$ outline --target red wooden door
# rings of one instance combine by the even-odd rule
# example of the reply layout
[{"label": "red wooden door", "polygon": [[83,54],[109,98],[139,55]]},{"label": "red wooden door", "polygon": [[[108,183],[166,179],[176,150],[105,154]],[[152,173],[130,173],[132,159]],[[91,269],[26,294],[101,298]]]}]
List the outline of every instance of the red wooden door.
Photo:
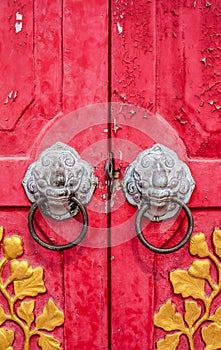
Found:
[{"label": "red wooden door", "polygon": [[[220,164],[220,77],[220,3],[201,1],[153,1],[125,2],[113,3],[112,14],[112,101],[121,101],[140,106],[151,111],[154,115],[158,112],[173,130],[167,129],[161,119],[147,114],[137,113],[135,108],[117,114],[117,124],[121,127],[113,136],[114,152],[119,155],[119,150],[123,151],[123,162],[119,160],[118,165],[123,174],[129,162],[137,157],[138,153],[157,142],[168,145],[179,153],[179,146],[184,151],[183,158],[190,168],[197,186],[189,203],[194,217],[194,233],[204,233],[204,235],[195,235],[188,250],[188,245],[175,253],[168,255],[155,254],[149,251],[135,238],[112,248],[112,312],[112,341],[113,349],[159,349],[220,349],[220,325],[218,319],[220,300],[220,266],[219,239],[220,231],[212,235],[215,228],[220,229],[220,182],[219,178]],[[183,222],[173,240],[174,228],[162,221],[162,224],[147,225],[146,235],[153,244],[160,246],[164,243],[174,244],[179,233],[185,230]],[[126,203],[116,215],[126,217],[132,216],[134,208]],[[127,139],[137,146],[136,154],[130,155],[135,146],[121,148],[122,143],[117,140]],[[126,219],[119,232],[135,230],[133,225]],[[112,215],[113,229],[117,229],[116,217]],[[206,248],[208,243],[210,253]]]},{"label": "red wooden door", "polygon": [[[1,238],[0,283],[0,349],[114,349],[217,349],[221,348],[219,315],[221,283],[220,250],[220,152],[220,16],[221,8],[218,1],[108,1],[23,1],[1,2],[0,13],[2,26],[0,51],[1,59],[0,105],[1,111],[1,205],[0,218],[4,231]],[[27,226],[27,218],[30,205],[22,187],[22,180],[29,165],[37,159],[40,153],[59,140],[76,149],[82,158],[92,165],[98,184],[88,208],[89,224],[86,239],[78,246],[63,253],[47,251],[31,239]],[[196,188],[189,203],[195,223],[192,241],[177,252],[170,255],[153,254],[138,241],[135,230],[136,209],[125,200],[122,189],[122,181],[127,167],[141,151],[158,142],[173,149],[189,167],[196,183]],[[181,213],[182,221],[170,226],[166,221],[160,224],[148,224],[145,233],[154,245],[172,244],[185,233],[186,223]],[[79,229],[78,219],[61,224],[46,220],[39,213],[35,216],[39,233],[41,229],[53,240],[72,239],[72,234]],[[105,175],[105,162],[110,151],[114,154],[116,171],[111,195]],[[107,103],[113,101],[112,109]]]},{"label": "red wooden door", "polygon": [[[103,131],[107,126],[106,114],[95,116],[86,116],[87,120],[77,121],[77,115],[64,120],[63,117],[80,108],[107,100],[108,24],[108,10],[106,2],[92,1],[88,2],[70,1],[23,1],[2,2],[0,12],[3,29],[1,33],[1,177],[2,184],[1,197],[1,224],[4,228],[4,237],[10,237],[9,250],[14,243],[16,252],[13,257],[20,261],[28,261],[31,267],[29,279],[25,278],[24,268],[28,264],[23,262],[19,267],[23,272],[20,276],[20,289],[25,290],[21,296],[15,288],[16,283],[15,279],[8,285],[8,295],[3,290],[9,276],[9,267],[11,263],[8,254],[5,265],[3,248],[7,242],[3,241],[1,248],[1,258],[3,262],[3,279],[1,287],[0,349],[72,349],[77,348],[106,349],[108,336],[107,317],[107,259],[106,244],[99,249],[91,247],[76,246],[74,255],[72,250],[63,253],[50,253],[32,240],[27,228],[27,217],[30,204],[22,188],[22,181],[29,165],[36,160],[41,151],[59,140],[72,145],[81,154],[86,151],[85,157],[96,169],[96,176],[102,177],[103,162],[107,154],[106,142],[103,142],[99,153],[88,160],[87,148],[98,140],[102,141],[100,124]],[[105,240],[106,216],[92,219],[95,234],[101,226],[101,240]],[[60,120],[70,124],[70,120],[81,127],[68,134],[67,125],[60,130],[56,128]],[[43,223],[38,213],[35,220],[45,231],[49,225]],[[98,197],[106,193],[101,184],[96,193]],[[101,207],[105,205],[104,197],[98,203]],[[95,134],[91,128],[99,124]],[[27,279],[29,287],[23,285]],[[49,133],[52,126],[56,131]],[[103,139],[108,136],[102,131]],[[24,250],[20,247],[22,238]]]}]

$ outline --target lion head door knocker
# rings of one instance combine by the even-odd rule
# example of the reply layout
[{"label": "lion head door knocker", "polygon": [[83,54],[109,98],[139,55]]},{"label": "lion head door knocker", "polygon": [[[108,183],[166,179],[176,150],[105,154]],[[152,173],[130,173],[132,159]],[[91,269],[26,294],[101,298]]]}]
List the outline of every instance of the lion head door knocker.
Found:
[{"label": "lion head door knocker", "polygon": [[[168,148],[160,144],[156,144],[151,148],[147,149],[139,154],[136,160],[130,164],[126,171],[122,184],[124,193],[128,202],[138,208],[135,225],[137,236],[144,246],[157,253],[171,253],[181,248],[189,239],[192,233],[193,227],[193,218],[190,210],[187,205],[195,186],[195,183],[187,165],[179,159],[176,153]],[[175,246],[168,248],[158,248],[149,243],[143,235],[141,227],[141,223],[143,216],[152,221],[159,222],[174,217],[178,212],[181,206],[186,213],[188,220],[188,229],[182,241]]]},{"label": "lion head door knocker", "polygon": [[[82,160],[77,152],[72,148],[60,142],[42,152],[37,161],[30,165],[24,178],[23,185],[27,196],[33,204],[30,210],[28,220],[29,231],[34,239],[42,246],[48,249],[55,250],[63,250],[71,248],[79,244],[86,235],[88,226],[88,216],[85,206],[91,199],[97,184],[97,179],[93,174],[93,168],[86,161]],[[83,225],[82,230],[78,237],[72,242],[62,245],[54,245],[43,242],[36,233],[33,224],[35,210],[39,207],[43,214],[56,220],[62,220],[72,218],[81,212],[83,219]]]}]

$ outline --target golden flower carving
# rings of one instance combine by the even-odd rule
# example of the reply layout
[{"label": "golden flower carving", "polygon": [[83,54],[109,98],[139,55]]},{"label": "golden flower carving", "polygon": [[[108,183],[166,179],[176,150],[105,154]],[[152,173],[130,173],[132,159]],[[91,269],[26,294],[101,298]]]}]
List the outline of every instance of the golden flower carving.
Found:
[{"label": "golden flower carving", "polygon": [[209,250],[205,237],[206,236],[202,233],[200,233],[193,236],[190,241],[190,246],[189,250],[191,255],[197,255],[200,257],[208,257],[209,255]]},{"label": "golden flower carving", "polygon": [[[158,313],[154,316],[154,325],[168,332],[172,332],[172,334],[168,334],[162,339],[157,342],[157,350],[176,350],[179,344],[181,335],[187,336],[190,350],[200,350],[195,344],[195,334],[199,329],[205,345],[204,350],[217,350],[221,348],[221,307],[217,308],[214,312],[213,303],[216,297],[221,294],[221,259],[221,230],[215,230],[212,235],[215,252],[211,251],[208,246],[204,233],[197,234],[191,238],[189,250],[191,255],[201,258],[192,262],[191,266],[187,270],[176,270],[170,273],[170,280],[175,294],[179,294],[184,299],[183,304],[184,314],[178,313],[171,299],[161,306]],[[215,282],[211,274],[211,263],[216,267],[218,279]],[[209,296],[205,292],[207,284],[211,291]]]},{"label": "golden flower carving", "polygon": [[[24,301],[25,297],[33,298],[42,293],[46,293],[46,290],[43,278],[43,271],[42,267],[33,268],[27,260],[16,260],[24,254],[23,241],[19,235],[13,235],[3,239],[3,257],[0,261],[0,293],[8,304],[9,312],[6,312],[2,306],[0,306],[0,326],[9,320],[15,323],[22,329],[24,336],[24,350],[30,350],[30,340],[34,335],[39,337],[38,342],[39,347],[43,350],[61,350],[61,342],[53,336],[44,332],[45,331],[51,332],[57,327],[64,323],[64,314],[58,308],[52,299],[49,299],[43,309],[41,314],[35,317],[35,300]],[[7,328],[0,328],[0,350],[13,350],[14,338],[14,331]],[[10,272],[8,278],[4,282],[2,277],[3,271],[8,264],[10,268],[5,270]],[[3,236],[3,228],[0,226],[0,242],[2,242]],[[13,285],[13,292],[10,285]]]},{"label": "golden flower carving", "polygon": [[14,331],[5,328],[1,328],[0,330],[1,348],[3,350],[13,350],[12,345],[14,341]]},{"label": "golden flower carving", "polygon": [[3,242],[3,246],[4,254],[5,258],[9,260],[18,258],[19,257],[23,255],[23,242],[20,236],[16,235],[14,235],[10,237],[6,237]]},{"label": "golden flower carving", "polygon": [[14,281],[17,280],[17,281],[29,278],[33,273],[33,270],[30,265],[28,261],[25,260],[23,261],[12,260],[10,264],[10,273],[11,271],[10,277],[10,281]]}]

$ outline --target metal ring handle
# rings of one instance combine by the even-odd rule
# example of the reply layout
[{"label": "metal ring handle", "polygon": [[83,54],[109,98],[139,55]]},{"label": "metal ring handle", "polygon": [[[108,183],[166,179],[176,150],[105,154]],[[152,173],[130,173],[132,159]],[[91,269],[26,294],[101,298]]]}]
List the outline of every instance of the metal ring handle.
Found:
[{"label": "metal ring handle", "polygon": [[154,246],[147,241],[142,232],[141,223],[143,216],[145,212],[149,207],[149,203],[145,203],[138,212],[136,218],[136,225],[135,223],[136,231],[137,235],[142,244],[147,248],[151,250],[156,253],[165,254],[171,253],[176,251],[185,245],[189,239],[192,233],[194,225],[193,217],[191,212],[187,205],[178,199],[176,198],[171,198],[170,200],[180,205],[184,210],[187,216],[188,220],[188,229],[184,237],[181,242],[174,246],[169,248],[159,248],[155,246]]},{"label": "metal ring handle", "polygon": [[34,214],[38,207],[38,203],[36,202],[34,203],[30,209],[28,216],[28,225],[29,231],[32,237],[38,244],[47,249],[57,251],[61,251],[69,249],[77,245],[79,245],[85,236],[87,232],[88,226],[88,217],[86,209],[84,206],[76,197],[72,196],[70,199],[71,202],[76,205],[80,210],[82,214],[83,220],[83,227],[81,232],[77,238],[73,241],[69,243],[62,245],[55,245],[49,244],[43,241],[37,234],[34,228],[33,224]]}]

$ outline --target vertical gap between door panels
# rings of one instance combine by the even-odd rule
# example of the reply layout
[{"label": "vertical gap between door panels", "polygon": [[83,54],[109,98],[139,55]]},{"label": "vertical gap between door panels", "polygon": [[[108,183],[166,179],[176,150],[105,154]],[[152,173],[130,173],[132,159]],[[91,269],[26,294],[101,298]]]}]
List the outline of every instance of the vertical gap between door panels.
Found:
[{"label": "vertical gap between door panels", "polygon": [[64,110],[64,17],[63,19],[64,13],[64,0],[61,0],[61,48],[60,46],[61,52],[61,84],[60,101],[60,107],[62,113]]},{"label": "vertical gap between door panels", "polygon": [[[155,26],[154,30],[155,40],[155,67],[154,65],[155,73],[155,113],[159,112],[158,111],[158,64],[158,35],[157,37],[158,31],[158,25],[157,21],[158,9],[159,4],[157,0],[155,3],[155,12],[154,10],[155,16]],[[154,316],[155,310],[154,308],[156,304],[156,285],[157,279],[156,281],[157,265],[157,256],[158,255],[154,254],[153,269],[154,280],[153,287],[153,318]],[[155,328],[153,325],[153,345],[154,347],[155,335]],[[154,321],[153,319],[153,323],[154,325]]]},{"label": "vertical gap between door panels", "polygon": [[[62,255],[62,264],[63,268],[62,279],[63,298],[63,302],[64,318],[66,314],[66,308],[65,291],[65,275],[64,271],[65,261],[65,255],[63,250]],[[63,348],[64,350],[66,349],[65,334],[65,328],[63,325]],[[65,320],[64,321],[65,323]]]},{"label": "vertical gap between door panels", "polygon": [[[107,284],[108,294],[107,292],[108,298],[107,302],[108,330],[108,350],[111,350],[112,346],[112,308],[111,304],[112,296],[112,290],[111,275],[112,271],[111,266],[111,256],[112,252],[111,247],[111,209],[110,205],[111,201],[110,202],[111,196],[110,187],[108,187],[108,191],[107,224]],[[111,0],[108,0],[108,115],[107,119],[108,125],[108,138],[107,142],[108,152],[112,152],[111,131],[111,110],[112,88],[112,62],[111,58],[112,50],[112,7]]]},{"label": "vertical gap between door panels", "polygon": [[[61,52],[61,82],[60,101],[60,109],[62,113],[64,110],[64,16],[64,0],[61,0],[61,20],[60,24],[61,28],[60,32],[61,38],[60,48]],[[62,275],[62,279],[63,299],[63,305],[64,315],[65,319],[66,311],[66,304],[65,285],[65,254],[63,250],[62,255],[62,270],[63,268]],[[65,350],[66,348],[65,335],[65,328],[63,325],[63,349]]]}]

